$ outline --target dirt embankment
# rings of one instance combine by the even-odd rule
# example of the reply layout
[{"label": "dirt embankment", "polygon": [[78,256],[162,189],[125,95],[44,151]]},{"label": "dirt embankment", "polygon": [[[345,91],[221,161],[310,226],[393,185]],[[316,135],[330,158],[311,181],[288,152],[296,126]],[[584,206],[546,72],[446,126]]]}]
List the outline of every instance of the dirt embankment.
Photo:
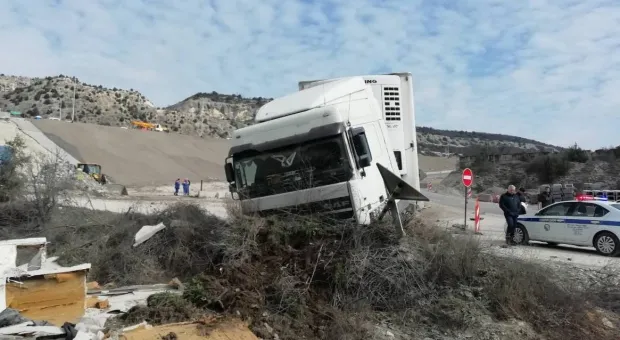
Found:
[{"label": "dirt embankment", "polygon": [[90,124],[40,120],[34,122],[35,126],[48,136],[55,143],[80,161],[102,164],[103,172],[111,177],[114,182],[130,186],[159,185],[172,184],[176,178],[186,177],[194,181],[224,178],[223,163],[229,149],[228,140],[201,138],[177,134],[124,129]]},{"label": "dirt embankment", "polygon": [[440,157],[423,155],[419,154],[419,166],[422,171],[429,172],[450,170],[454,170],[458,161],[457,157],[446,158],[448,157]]}]

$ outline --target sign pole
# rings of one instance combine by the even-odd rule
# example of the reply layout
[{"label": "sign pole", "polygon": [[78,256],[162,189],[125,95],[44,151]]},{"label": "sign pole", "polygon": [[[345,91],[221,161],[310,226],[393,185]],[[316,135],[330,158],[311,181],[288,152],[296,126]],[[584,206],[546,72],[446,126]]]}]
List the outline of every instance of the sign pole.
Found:
[{"label": "sign pole", "polygon": [[480,230],[480,215],[479,198],[476,199],[475,208],[475,215],[474,219],[475,223],[475,227],[474,228],[475,234],[481,235]]},{"label": "sign pole", "polygon": [[467,207],[468,199],[467,195],[468,189],[466,186],[464,189],[465,194],[464,197],[464,222],[463,229],[466,229],[467,227]]},{"label": "sign pole", "polygon": [[469,189],[471,186],[473,182],[473,173],[471,169],[467,168],[465,168],[462,173],[462,183],[464,186],[464,224],[463,228],[466,229],[467,223],[467,213],[468,193]]}]

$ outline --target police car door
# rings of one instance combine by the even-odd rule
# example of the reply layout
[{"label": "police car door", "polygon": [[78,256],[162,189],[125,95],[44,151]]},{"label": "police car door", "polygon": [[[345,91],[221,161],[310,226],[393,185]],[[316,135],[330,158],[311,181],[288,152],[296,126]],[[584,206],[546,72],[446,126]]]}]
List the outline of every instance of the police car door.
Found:
[{"label": "police car door", "polygon": [[573,202],[561,202],[549,206],[537,213],[535,219],[531,223],[533,228],[531,238],[536,240],[554,242],[567,242],[566,235],[565,237],[566,231],[565,222],[567,215],[574,207],[575,203]]},{"label": "police car door", "polygon": [[573,210],[569,212],[569,215],[566,220],[565,228],[565,232],[566,241],[573,244],[591,246],[594,235],[599,229],[599,224],[609,212],[609,210],[595,203],[579,202]]}]

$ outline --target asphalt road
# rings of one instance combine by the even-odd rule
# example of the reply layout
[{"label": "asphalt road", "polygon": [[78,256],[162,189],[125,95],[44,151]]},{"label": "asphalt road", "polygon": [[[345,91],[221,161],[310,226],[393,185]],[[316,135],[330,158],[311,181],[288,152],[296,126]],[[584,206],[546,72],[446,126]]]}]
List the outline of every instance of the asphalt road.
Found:
[{"label": "asphalt road", "polygon": [[[595,251],[593,247],[581,247],[565,245],[550,246],[542,242],[531,242],[529,246],[510,247],[506,249],[500,247],[504,242],[504,228],[505,222],[503,214],[496,203],[480,202],[481,217],[485,220],[481,221],[481,239],[484,245],[490,246],[493,251],[499,254],[531,260],[548,261],[578,265],[590,268],[601,268],[620,265],[620,258],[611,258],[599,255]],[[422,213],[432,216],[434,220],[443,222],[447,226],[464,223],[462,213],[464,206],[463,198],[429,192],[423,188],[423,192],[431,201],[431,209]],[[470,200],[468,207],[468,228],[473,228],[473,222],[469,219],[473,217],[475,200]]]},{"label": "asphalt road", "polygon": [[[425,189],[422,189],[422,193],[429,198],[431,202],[434,202],[441,205],[464,209],[464,197],[460,198],[458,197],[435,193],[429,191]],[[481,215],[488,214],[503,215],[503,214],[497,203],[484,202],[480,202],[480,211]],[[468,211],[474,212],[473,211],[475,203],[475,199],[468,199]]]}]

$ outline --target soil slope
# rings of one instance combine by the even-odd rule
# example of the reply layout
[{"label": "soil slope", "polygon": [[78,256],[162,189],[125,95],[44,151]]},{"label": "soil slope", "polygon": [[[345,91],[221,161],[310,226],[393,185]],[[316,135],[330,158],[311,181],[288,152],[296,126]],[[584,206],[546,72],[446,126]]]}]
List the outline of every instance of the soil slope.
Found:
[{"label": "soil slope", "polygon": [[190,178],[195,184],[201,180],[224,179],[223,163],[229,148],[228,140],[202,138],[177,134],[136,130],[90,124],[43,120],[34,120],[34,124],[54,142],[78,160],[101,164],[104,173],[110,176],[113,181],[128,186],[138,186],[172,184],[176,178]]}]

